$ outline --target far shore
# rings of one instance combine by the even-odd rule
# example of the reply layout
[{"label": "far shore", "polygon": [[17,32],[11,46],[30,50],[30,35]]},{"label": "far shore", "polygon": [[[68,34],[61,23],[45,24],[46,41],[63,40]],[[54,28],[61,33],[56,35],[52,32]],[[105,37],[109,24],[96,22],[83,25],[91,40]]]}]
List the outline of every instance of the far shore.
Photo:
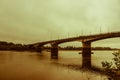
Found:
[{"label": "far shore", "polygon": [[[22,52],[26,51],[31,52],[37,52],[39,51],[31,50],[0,50],[1,51],[17,51]],[[90,50],[93,51],[119,51],[115,49],[111,49],[113,50]],[[83,51],[81,50],[63,50],[59,49],[59,51]],[[47,49],[43,50],[44,51],[50,52],[50,49],[45,50]]]},{"label": "far shore", "polygon": [[[115,49],[111,50],[91,50],[94,51],[119,51]],[[83,51],[81,50],[59,50],[62,51]]]}]

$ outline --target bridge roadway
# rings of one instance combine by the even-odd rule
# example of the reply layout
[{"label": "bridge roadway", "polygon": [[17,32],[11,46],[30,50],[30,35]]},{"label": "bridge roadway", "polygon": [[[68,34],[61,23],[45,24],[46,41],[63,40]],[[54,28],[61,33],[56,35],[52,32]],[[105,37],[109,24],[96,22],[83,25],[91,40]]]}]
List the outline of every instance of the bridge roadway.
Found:
[{"label": "bridge roadway", "polygon": [[58,45],[62,43],[69,42],[77,41],[82,42],[82,67],[90,67],[88,68],[92,67],[91,62],[91,44],[92,42],[104,39],[111,38],[120,37],[120,32],[112,32],[108,33],[104,33],[91,35],[80,36],[76,37],[67,38],[55,40],[40,42],[28,45],[32,48],[35,47],[33,48],[37,49],[37,51],[41,52],[42,51],[42,47],[47,44],[51,44],[51,58],[54,59],[58,59]]}]

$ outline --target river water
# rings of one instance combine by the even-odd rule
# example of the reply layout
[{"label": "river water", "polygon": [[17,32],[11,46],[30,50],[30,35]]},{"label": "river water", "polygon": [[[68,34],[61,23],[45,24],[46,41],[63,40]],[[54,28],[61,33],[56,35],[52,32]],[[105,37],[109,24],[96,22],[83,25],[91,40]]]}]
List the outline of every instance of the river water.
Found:
[{"label": "river water", "polygon": [[[51,60],[50,57],[50,52],[43,51],[42,54],[35,52],[26,52],[8,51],[0,51],[0,80],[105,80],[106,76],[98,73],[89,71],[75,70],[68,67],[64,67],[60,65],[80,65],[81,67],[82,59],[81,54],[77,54],[80,52],[78,51],[59,51],[59,59],[57,60]],[[112,51],[94,51],[93,50],[94,54],[92,54],[92,65],[96,66],[100,68],[102,67],[101,62],[104,61],[111,61],[113,57],[112,53],[114,52]]]}]

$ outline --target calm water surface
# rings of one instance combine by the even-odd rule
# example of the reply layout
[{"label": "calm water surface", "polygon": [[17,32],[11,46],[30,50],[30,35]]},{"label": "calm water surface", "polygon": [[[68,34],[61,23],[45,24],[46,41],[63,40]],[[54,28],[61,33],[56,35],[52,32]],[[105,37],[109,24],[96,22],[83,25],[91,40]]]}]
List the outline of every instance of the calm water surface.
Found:
[{"label": "calm water surface", "polygon": [[[0,80],[105,80],[106,76],[102,75],[98,73],[86,71],[79,71],[71,69],[68,67],[64,67],[57,65],[52,65],[55,63],[63,64],[68,65],[68,64],[77,65],[81,65],[82,58],[80,53],[79,55],[78,52],[80,51],[59,51],[59,59],[57,60],[51,60],[50,57],[50,52],[45,52],[45,50],[42,54],[35,52],[25,52],[7,51],[0,51]],[[96,66],[100,68],[101,68],[101,61],[111,61],[113,57],[112,53],[114,52],[112,51],[94,51],[93,50],[94,54],[92,54],[92,65]]]}]

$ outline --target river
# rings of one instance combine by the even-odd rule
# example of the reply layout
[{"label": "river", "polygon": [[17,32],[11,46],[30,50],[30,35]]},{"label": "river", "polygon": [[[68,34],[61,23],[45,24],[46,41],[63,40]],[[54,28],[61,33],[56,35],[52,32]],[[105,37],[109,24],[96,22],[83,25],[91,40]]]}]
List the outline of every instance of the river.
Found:
[{"label": "river", "polygon": [[[88,71],[76,70],[70,68],[68,67],[70,66],[66,67],[60,65],[81,65],[82,59],[81,54],[77,54],[80,52],[78,51],[59,51],[59,59],[57,60],[51,60],[50,57],[50,52],[43,51],[42,54],[35,52],[30,52],[24,51],[26,52],[8,51],[0,51],[0,80],[105,80],[106,76],[104,75],[102,75],[93,71],[93,72]],[[101,62],[104,61],[111,61],[113,57],[112,53],[114,52],[112,51],[94,51],[93,50],[94,54],[92,54],[92,65],[96,66],[100,68],[102,67]]]}]

